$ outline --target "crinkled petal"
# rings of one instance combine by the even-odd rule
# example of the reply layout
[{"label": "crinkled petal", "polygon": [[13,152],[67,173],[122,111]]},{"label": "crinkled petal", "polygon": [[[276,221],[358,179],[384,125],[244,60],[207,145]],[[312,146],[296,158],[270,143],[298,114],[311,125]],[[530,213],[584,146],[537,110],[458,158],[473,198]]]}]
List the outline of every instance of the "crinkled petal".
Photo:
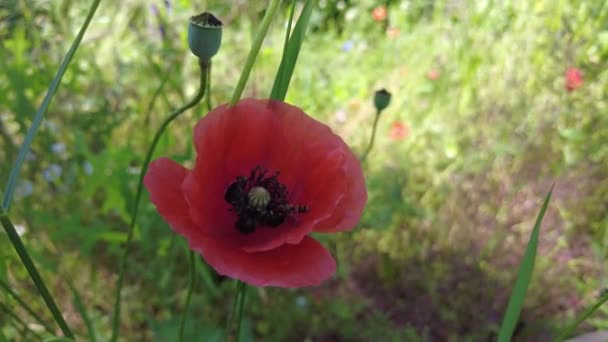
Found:
[{"label": "crinkled petal", "polygon": [[345,156],[346,160],[345,165],[345,179],[348,181],[344,195],[335,208],[331,216],[317,223],[314,229],[315,232],[330,233],[344,231],[354,228],[359,222],[367,201],[367,193],[365,181],[359,160],[349,151]]},{"label": "crinkled petal", "polygon": [[203,258],[220,274],[243,281],[251,285],[263,287],[268,286],[291,288],[309,286],[316,286],[333,275],[336,269],[336,263],[328,251],[317,241],[307,236],[297,245],[285,245],[268,251],[249,253],[239,249],[235,249],[222,241],[206,236],[198,239],[196,243],[191,243],[192,248],[202,254]]},{"label": "crinkled petal", "polygon": [[[296,107],[278,101],[246,99],[233,106],[221,106],[213,110],[197,124],[194,134],[194,141],[198,156],[195,168],[182,187],[188,201],[194,219],[205,233],[232,245],[250,252],[270,250],[286,243],[298,245],[317,223],[331,216],[344,195],[348,181],[345,177],[345,154],[351,153],[341,139],[326,126],[308,116]],[[295,205],[310,205],[310,213],[294,215],[278,228],[258,227],[253,234],[243,235],[235,228],[236,216],[224,200],[224,192],[237,176],[247,176],[255,166],[262,166],[270,172],[280,171],[279,181],[286,186],[290,195],[290,202]]]},{"label": "crinkled petal", "polygon": [[150,194],[150,198],[156,207],[158,212],[169,224],[172,229],[178,233],[186,237],[192,236],[196,227],[190,216],[189,207],[180,188],[181,184],[190,172],[179,164],[167,158],[160,158],[152,161],[144,178],[144,184]]}]

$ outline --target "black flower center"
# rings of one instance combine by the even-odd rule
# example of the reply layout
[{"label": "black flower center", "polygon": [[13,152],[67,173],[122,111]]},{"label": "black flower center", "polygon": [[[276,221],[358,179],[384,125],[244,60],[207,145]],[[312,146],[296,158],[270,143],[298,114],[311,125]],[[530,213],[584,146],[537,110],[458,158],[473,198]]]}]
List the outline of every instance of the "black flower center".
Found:
[{"label": "black flower center", "polygon": [[283,223],[289,215],[305,213],[309,211],[308,205],[291,205],[288,200],[288,194],[286,186],[280,183],[278,180],[279,171],[269,175],[268,171],[259,166],[253,169],[248,177],[243,176],[239,176],[227,189],[224,196],[225,201],[233,207],[230,210],[235,212],[238,218],[235,225],[237,230],[243,234],[253,233],[258,225],[262,225],[270,227],[277,227]]}]

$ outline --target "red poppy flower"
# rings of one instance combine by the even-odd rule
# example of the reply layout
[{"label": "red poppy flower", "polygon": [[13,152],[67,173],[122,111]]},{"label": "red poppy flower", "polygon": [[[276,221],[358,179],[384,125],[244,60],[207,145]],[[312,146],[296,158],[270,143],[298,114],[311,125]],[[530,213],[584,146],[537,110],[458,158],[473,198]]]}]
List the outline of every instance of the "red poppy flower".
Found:
[{"label": "red poppy flower", "polygon": [[403,139],[407,137],[409,133],[409,127],[405,124],[399,121],[395,121],[391,126],[389,134],[390,139],[394,141],[398,141]]},{"label": "red poppy flower", "polygon": [[327,250],[308,234],[313,232],[330,233],[349,230],[358,223],[367,199],[367,194],[360,163],[344,142],[326,126],[311,118],[296,107],[274,100],[245,99],[233,106],[223,105],[213,110],[198,122],[194,130],[194,143],[197,155],[194,167],[191,171],[165,157],[152,161],[144,182],[159,213],[169,224],[173,230],[187,239],[191,249],[197,251],[218,273],[258,286],[296,287],[317,285],[335,273],[335,261]]},{"label": "red poppy flower", "polygon": [[582,86],[583,82],[583,77],[582,73],[579,69],[572,67],[571,67],[566,70],[565,76],[566,80],[565,89],[569,92],[571,92]]},{"label": "red poppy flower", "polygon": [[375,21],[384,21],[387,17],[387,10],[385,6],[379,6],[373,9],[372,16]]},{"label": "red poppy flower", "polygon": [[441,75],[440,71],[436,69],[432,69],[428,71],[426,77],[430,80],[437,80]]}]

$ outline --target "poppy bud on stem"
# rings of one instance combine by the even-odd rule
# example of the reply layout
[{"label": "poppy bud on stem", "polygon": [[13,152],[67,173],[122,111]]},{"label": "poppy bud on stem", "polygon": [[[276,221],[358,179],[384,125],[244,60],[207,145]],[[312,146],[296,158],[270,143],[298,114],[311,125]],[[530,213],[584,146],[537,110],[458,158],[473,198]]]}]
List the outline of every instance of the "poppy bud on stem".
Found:
[{"label": "poppy bud on stem", "polygon": [[[221,44],[221,22],[216,17],[209,13],[203,13],[191,18],[188,28],[188,40],[190,49],[199,59],[200,77],[199,90],[192,100],[175,110],[164,120],[154,136],[146,155],[140,174],[135,200],[131,213],[131,219],[124,248],[124,252],[121,260],[120,269],[117,282],[112,334],[110,341],[114,342],[118,339],[121,308],[121,298],[122,286],[134,230],[143,187],[144,176],[148,170],[154,151],[163,133],[170,123],[187,110],[198,104],[203,98],[208,88],[208,83],[210,75],[211,58],[218,52]],[[191,295],[192,287],[191,283],[185,310],[180,325],[180,341],[183,336],[183,329]],[[194,260],[191,256],[191,272],[194,272],[192,267]]]},{"label": "poppy bud on stem", "polygon": [[190,18],[190,22],[188,26],[188,42],[191,52],[198,57],[203,62],[209,62],[212,57],[218,52],[221,45],[222,35],[222,22],[212,14],[207,12],[205,12]]},{"label": "poppy bud on stem", "polygon": [[381,114],[384,109],[387,108],[390,103],[391,97],[391,93],[384,89],[382,89],[375,92],[373,101],[376,109],[376,114],[375,119],[373,124],[372,133],[369,144],[367,148],[360,159],[362,163],[365,161],[371,150],[373,146],[377,129],[378,122]]}]

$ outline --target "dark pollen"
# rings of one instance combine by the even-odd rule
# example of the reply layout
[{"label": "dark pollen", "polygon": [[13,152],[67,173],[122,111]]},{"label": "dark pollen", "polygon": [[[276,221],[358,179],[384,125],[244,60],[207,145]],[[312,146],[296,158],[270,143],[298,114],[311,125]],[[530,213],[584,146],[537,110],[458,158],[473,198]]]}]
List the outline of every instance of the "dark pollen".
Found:
[{"label": "dark pollen", "polygon": [[[238,218],[235,225],[236,229],[243,234],[248,234],[254,232],[257,226],[260,225],[271,227],[277,227],[284,223],[287,217],[291,214],[299,214],[308,212],[310,208],[306,205],[291,205],[288,201],[288,194],[286,186],[282,184],[278,181],[278,171],[270,175],[263,167],[258,166],[253,169],[248,177],[240,176],[227,188],[224,197],[225,201],[230,204],[232,208],[230,210],[235,212]],[[270,200],[263,203],[263,205],[252,203],[249,196],[250,192],[255,187],[265,189],[270,195]]]}]

